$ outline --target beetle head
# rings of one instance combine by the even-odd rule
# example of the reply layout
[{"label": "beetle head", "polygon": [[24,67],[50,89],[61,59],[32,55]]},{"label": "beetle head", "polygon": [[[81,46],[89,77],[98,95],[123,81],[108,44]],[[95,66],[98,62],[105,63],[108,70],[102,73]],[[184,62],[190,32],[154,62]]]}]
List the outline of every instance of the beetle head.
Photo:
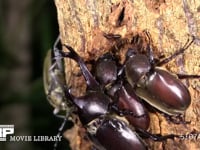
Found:
[{"label": "beetle head", "polygon": [[97,62],[95,66],[95,75],[97,79],[101,84],[105,86],[105,85],[112,84],[115,80],[116,82],[117,76],[117,65],[113,57],[110,53],[107,53],[102,56],[104,57],[100,57],[97,61]]}]

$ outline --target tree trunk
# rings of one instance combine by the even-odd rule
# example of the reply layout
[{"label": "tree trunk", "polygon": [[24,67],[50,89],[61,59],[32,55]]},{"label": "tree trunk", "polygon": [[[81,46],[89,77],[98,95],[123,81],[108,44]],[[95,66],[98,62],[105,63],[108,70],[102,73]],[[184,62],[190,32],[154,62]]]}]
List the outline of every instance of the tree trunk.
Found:
[{"label": "tree trunk", "polygon": [[[168,56],[178,49],[183,46],[192,35],[197,37],[193,45],[189,47],[183,55],[179,56],[165,66],[167,70],[174,73],[191,74],[200,74],[200,51],[199,47],[200,27],[200,1],[195,0],[188,2],[185,0],[177,0],[176,2],[172,0],[161,0],[157,1],[149,0],[140,0],[136,1],[130,0],[111,0],[107,1],[85,0],[55,0],[57,11],[61,39],[63,44],[67,44],[73,47],[86,61],[95,59],[112,48],[116,41],[109,40],[104,37],[104,33],[120,34],[122,38],[127,39],[134,35],[143,33],[142,30],[148,30],[151,35],[153,47],[156,55],[160,56],[163,55]],[[199,105],[200,95],[200,81],[197,79],[190,79],[182,81],[188,86],[192,98],[192,102],[190,106],[187,110],[185,116],[186,121],[191,121],[191,123],[186,125],[182,124],[177,125],[169,122],[159,113],[150,113],[151,117],[151,124],[149,130],[152,133],[159,133],[163,135],[170,134],[187,134],[191,137],[183,140],[178,139],[161,142],[155,142],[151,140],[146,140],[151,150],[152,149],[159,150],[163,149],[168,150],[176,149],[185,150],[192,150],[200,148],[200,144],[197,140],[194,135],[188,134],[192,131],[200,131],[200,123],[198,118],[200,115]],[[76,64],[68,60],[67,59],[66,64],[67,83],[73,85],[76,94],[83,94],[85,89],[84,84],[81,80],[76,80],[74,73],[78,72]],[[90,149],[83,144],[84,140],[78,133],[83,129],[74,128],[72,133],[74,137],[67,135],[71,144],[71,148],[77,150]]]}]

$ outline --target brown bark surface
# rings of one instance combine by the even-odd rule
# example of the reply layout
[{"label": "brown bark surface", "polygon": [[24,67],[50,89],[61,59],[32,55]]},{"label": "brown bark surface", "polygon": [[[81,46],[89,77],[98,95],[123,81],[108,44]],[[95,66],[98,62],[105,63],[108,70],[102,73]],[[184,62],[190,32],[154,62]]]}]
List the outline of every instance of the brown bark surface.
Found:
[{"label": "brown bark surface", "polygon": [[[153,43],[152,44],[155,52],[158,56],[163,54],[168,56],[178,49],[183,46],[191,35],[196,36],[197,38],[192,46],[189,47],[184,54],[178,57],[166,65],[165,68],[173,73],[192,74],[200,74],[200,44],[199,40],[200,34],[200,1],[198,0],[189,1],[183,0],[160,0],[156,1],[150,0],[139,0],[135,1],[131,0],[110,0],[106,1],[88,0],[55,0],[57,11],[59,27],[61,39],[63,44],[67,44],[73,47],[86,61],[98,58],[101,55],[112,48],[117,43],[107,40],[103,35],[106,33],[120,34],[124,38],[129,38],[137,33],[141,34],[143,30],[148,30],[151,35]],[[189,134],[190,132],[195,130],[200,132],[200,123],[198,118],[200,117],[200,81],[197,79],[191,79],[182,81],[188,86],[192,98],[192,102],[185,115],[185,119],[192,122],[186,125],[182,124],[178,125],[168,122],[164,116],[158,113],[151,113],[151,124],[149,130],[152,133],[159,133],[163,135],[170,134]],[[156,150],[180,150],[193,150],[200,149],[200,135],[196,140],[194,136],[184,140],[177,139],[160,142],[155,142],[151,140],[146,141],[151,149]],[[75,76],[79,70],[76,63],[66,60],[66,66],[67,82],[73,86],[73,92],[78,95],[83,94],[85,89],[85,83],[77,77]],[[73,131],[69,131],[65,134],[69,139],[73,150],[78,150],[90,149],[83,143],[85,142],[81,128],[76,126]],[[124,9],[124,17],[122,21],[119,21],[119,17]]]}]

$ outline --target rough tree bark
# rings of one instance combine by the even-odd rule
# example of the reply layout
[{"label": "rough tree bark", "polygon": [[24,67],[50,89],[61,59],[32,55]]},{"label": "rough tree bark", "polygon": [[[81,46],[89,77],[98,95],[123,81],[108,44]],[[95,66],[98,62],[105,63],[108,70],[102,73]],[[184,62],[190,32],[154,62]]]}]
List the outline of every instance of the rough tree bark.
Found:
[{"label": "rough tree bark", "polygon": [[[121,34],[122,38],[127,38],[138,33],[142,33],[143,30],[148,30],[152,37],[154,49],[158,55],[164,54],[166,57],[185,44],[188,38],[192,35],[198,37],[195,41],[184,54],[178,57],[173,61],[164,66],[173,73],[196,74],[200,74],[200,43],[199,39],[200,35],[200,1],[194,0],[193,1],[179,0],[175,1],[171,0],[160,0],[156,1],[150,0],[139,0],[135,1],[131,0],[111,0],[107,1],[85,0],[54,0],[57,8],[58,20],[62,43],[69,44],[86,60],[96,59],[112,47],[115,43],[106,39],[103,35],[105,33]],[[192,98],[192,102],[189,108],[186,112],[185,119],[192,122],[187,125],[176,125],[167,121],[160,113],[151,113],[151,124],[149,130],[152,133],[159,133],[163,135],[172,133],[175,134],[188,134],[192,131],[195,130],[200,132],[200,123],[198,118],[200,117],[200,106],[199,102],[200,98],[200,81],[196,79],[184,80],[190,91]],[[189,150],[200,149],[200,135],[198,140],[194,138],[182,140],[178,139],[172,141],[171,139],[164,142],[156,142],[149,140],[145,141],[149,144],[150,149],[162,149],[169,150],[173,149]],[[78,72],[76,64],[66,59],[66,65],[67,83],[73,85],[75,94],[79,95],[84,93],[85,88],[82,80],[77,80],[74,75]],[[66,135],[70,140],[72,149],[79,150],[90,149],[83,144],[84,140],[80,134],[81,127],[76,126],[76,127],[66,133]],[[119,17],[124,10],[124,17],[122,21],[119,21]]]}]

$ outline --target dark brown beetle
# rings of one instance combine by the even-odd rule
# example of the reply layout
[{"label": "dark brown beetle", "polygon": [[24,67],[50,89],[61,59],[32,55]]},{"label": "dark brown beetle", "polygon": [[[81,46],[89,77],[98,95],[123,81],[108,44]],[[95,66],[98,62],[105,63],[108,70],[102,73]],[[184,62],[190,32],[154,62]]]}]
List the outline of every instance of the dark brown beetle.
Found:
[{"label": "dark brown beetle", "polygon": [[136,130],[132,127],[125,121],[112,113],[112,104],[110,99],[101,89],[99,84],[94,78],[86,66],[84,62],[81,57],[79,57],[77,53],[69,46],[64,45],[71,51],[67,53],[61,52],[62,57],[67,57],[75,60],[79,64],[82,73],[85,78],[87,85],[87,90],[85,96],[77,97],[73,96],[67,86],[65,86],[65,92],[66,96],[78,109],[78,114],[81,121],[87,130],[89,135],[92,140],[97,146],[97,147],[101,149],[112,150],[122,150],[120,149],[129,150],[135,149],[139,150],[148,149],[144,143],[140,137],[137,133],[151,139],[159,141],[161,140],[165,140],[169,138],[173,139],[175,137],[181,137],[177,135],[170,135],[164,136],[151,134],[142,129],[136,129]]},{"label": "dark brown beetle", "polygon": [[[156,62],[154,59],[152,50],[149,41],[147,51],[148,49],[148,56],[143,54],[139,54],[132,49],[127,52],[128,57],[125,63],[125,73],[128,81],[131,85],[138,96],[146,101],[151,105],[161,111],[169,115],[173,115],[177,116],[183,114],[190,104],[191,102],[191,98],[190,94],[188,90],[185,86],[177,77],[188,78],[186,77],[193,78],[200,78],[200,75],[179,75],[175,76],[168,72],[158,67],[167,63],[178,55],[182,54],[192,43],[194,39],[190,42],[188,41],[183,48],[182,48],[169,57],[164,59],[163,61]],[[146,32],[147,35],[150,42],[150,35]]]},{"label": "dark brown beetle", "polygon": [[101,57],[97,60],[97,62],[94,66],[95,73],[95,77],[99,80],[100,84],[105,86],[106,90],[106,91],[112,98],[116,100],[115,104],[119,106],[120,109],[129,110],[136,116],[131,115],[127,115],[125,116],[128,120],[131,125],[137,128],[140,128],[145,130],[148,129],[150,122],[150,118],[148,113],[146,109],[143,105],[140,100],[137,96],[134,91],[128,83],[124,84],[126,85],[121,85],[124,83],[118,83],[124,81],[115,81],[118,80],[124,80],[123,77],[119,77],[122,75],[119,75],[121,70],[119,69],[120,64],[118,64],[117,60],[110,53],[106,53]]}]

